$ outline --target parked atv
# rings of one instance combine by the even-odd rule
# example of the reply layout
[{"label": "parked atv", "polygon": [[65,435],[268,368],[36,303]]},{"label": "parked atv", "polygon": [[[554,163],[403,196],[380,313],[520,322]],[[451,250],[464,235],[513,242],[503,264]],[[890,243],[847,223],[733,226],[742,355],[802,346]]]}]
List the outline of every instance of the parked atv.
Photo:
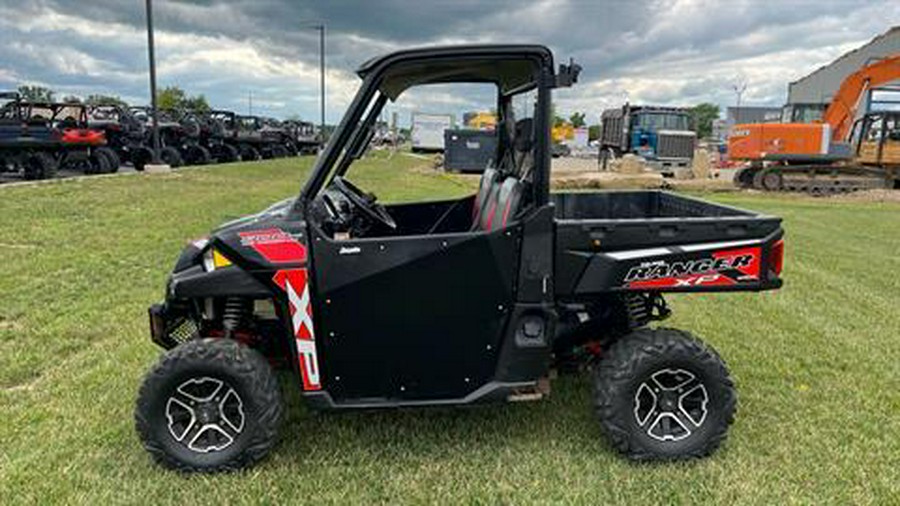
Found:
[{"label": "parked atv", "polygon": [[[179,148],[183,145],[184,137],[184,130],[178,119],[177,112],[158,108],[157,115],[158,132],[160,143],[160,149],[159,156],[162,162],[173,168],[184,166],[184,159]],[[145,131],[144,144],[149,147],[153,147],[152,134],[153,130],[152,109],[146,106],[131,106],[130,111],[134,117],[144,125]]]},{"label": "parked atv", "polygon": [[287,149],[282,143],[284,136],[284,131],[278,126],[257,116],[243,115],[236,116],[237,126],[237,138],[239,142],[250,145],[256,148],[261,158],[266,159],[280,158],[290,155]]},{"label": "parked atv", "polygon": [[232,111],[222,110],[214,110],[209,112],[211,120],[222,126],[223,140],[225,144],[237,150],[240,160],[245,161],[252,161],[262,159],[258,147],[260,143],[246,135],[239,135],[240,133],[237,114]]},{"label": "parked atv", "polygon": [[283,127],[288,130],[291,140],[297,148],[297,154],[303,155],[316,154],[321,144],[319,140],[315,125],[308,122],[297,120],[287,120],[282,123]]},{"label": "parked atv", "polygon": [[208,136],[208,126],[202,114],[191,110],[171,111],[171,116],[177,120],[181,128],[177,146],[185,164],[190,166],[197,165],[205,165],[215,161],[211,151],[205,146],[205,141]]},{"label": "parked atv", "polygon": [[272,158],[279,158],[289,156],[298,156],[299,150],[291,135],[291,131],[280,121],[274,118],[260,118],[261,126],[260,131],[264,139],[268,140],[270,145],[270,150]]},{"label": "parked atv", "polygon": [[[405,50],[366,62],[358,71],[363,83],[300,193],[252,216],[231,221],[184,248],[166,285],[164,302],[149,307],[151,340],[168,350],[147,375],[139,391],[135,414],[137,431],[146,449],[163,465],[187,471],[221,471],[250,466],[266,455],[275,443],[285,407],[271,364],[286,366],[309,407],[336,410],[453,405],[541,399],[549,394],[551,371],[578,360],[592,371],[597,422],[618,452],[637,460],[671,460],[707,456],[724,440],[735,413],[736,394],[726,365],[713,348],[685,331],[649,325],[670,315],[663,293],[773,290],[780,287],[783,249],[781,219],[660,191],[549,193],[553,89],[576,83],[580,67],[571,63],[556,70],[550,50],[537,45],[482,45]],[[409,89],[432,83],[494,82],[498,95],[498,149],[475,194],[451,200],[385,205],[352,182],[353,164],[366,150],[383,106]],[[530,112],[513,105],[534,104]]]},{"label": "parked atv", "polygon": [[135,170],[143,171],[146,164],[151,163],[153,155],[149,140],[149,135],[144,120],[137,118],[127,106],[110,104],[88,106],[87,114],[88,118],[88,126],[93,129],[103,131],[109,148],[113,149],[122,163],[131,163]]},{"label": "parked atv", "polygon": [[[100,174],[118,171],[120,160],[114,151],[106,146],[107,142],[103,131],[89,128],[86,105],[78,103],[40,102],[23,100],[16,95],[11,101],[4,105],[0,113],[0,117],[13,124],[17,121],[26,125],[28,130],[41,132],[37,137],[57,139],[58,143],[51,150],[49,145],[44,147],[43,154],[52,157],[57,169],[75,170],[88,174]],[[32,171],[25,177],[34,177],[40,172],[42,178],[55,175],[56,170],[44,164],[40,171]]]},{"label": "parked atv", "polygon": [[228,133],[224,123],[221,119],[216,117],[210,112],[203,112],[201,113],[195,113],[200,121],[200,144],[208,150],[212,158],[218,163],[226,163],[235,162],[240,160],[240,153],[237,148],[227,142],[227,137]]},{"label": "parked atv", "polygon": [[34,180],[54,178],[58,169],[56,154],[62,148],[61,133],[56,129],[50,127],[48,122],[41,120],[33,121],[22,115],[23,109],[18,106],[20,98],[17,92],[0,92],[0,99],[11,100],[0,111],[0,173],[6,174],[11,173],[19,174],[26,180]]}]

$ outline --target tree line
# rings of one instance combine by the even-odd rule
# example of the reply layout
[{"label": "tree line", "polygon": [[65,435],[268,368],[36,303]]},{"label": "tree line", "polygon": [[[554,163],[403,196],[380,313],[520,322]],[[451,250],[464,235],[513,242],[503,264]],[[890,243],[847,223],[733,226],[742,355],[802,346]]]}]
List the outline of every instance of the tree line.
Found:
[{"label": "tree line", "polygon": [[[200,111],[207,111],[211,108],[204,94],[194,95],[190,95],[178,86],[167,86],[157,92],[157,106],[162,109],[188,109]],[[129,106],[127,102],[117,95],[97,94],[90,94],[83,98],[72,95],[63,96],[60,101],[66,103],[81,103],[89,105],[110,105]],[[54,102],[57,95],[55,91],[47,87],[35,85],[22,85],[17,88],[18,93],[25,101],[44,102]]]}]

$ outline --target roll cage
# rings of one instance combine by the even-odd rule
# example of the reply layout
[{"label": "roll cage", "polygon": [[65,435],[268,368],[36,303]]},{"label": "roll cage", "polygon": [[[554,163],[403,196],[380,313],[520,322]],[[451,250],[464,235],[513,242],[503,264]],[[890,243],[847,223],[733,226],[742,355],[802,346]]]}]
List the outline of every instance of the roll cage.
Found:
[{"label": "roll cage", "polygon": [[[581,67],[572,63],[560,66],[559,73],[555,73],[552,53],[547,47],[536,45],[480,45],[430,48],[403,51],[370,60],[359,67],[357,73],[363,81],[347,112],[331,137],[292,209],[293,217],[305,216],[312,201],[337,176],[344,176],[353,161],[361,156],[372,137],[380,111],[389,100],[394,100],[407,89],[418,85],[457,83],[493,83],[497,88],[497,109],[501,116],[499,122],[512,121],[510,104],[513,96],[533,90],[537,92],[533,123],[534,156],[528,200],[538,207],[549,202],[551,102],[550,93],[553,88],[569,86],[576,81]],[[500,134],[497,153],[501,154],[511,150],[512,139]]]}]

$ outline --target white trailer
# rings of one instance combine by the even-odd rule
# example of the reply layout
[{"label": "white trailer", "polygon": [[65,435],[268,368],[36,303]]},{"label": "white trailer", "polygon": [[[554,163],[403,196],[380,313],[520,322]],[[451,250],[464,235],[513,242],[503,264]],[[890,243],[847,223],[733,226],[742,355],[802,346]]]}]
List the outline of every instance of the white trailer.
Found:
[{"label": "white trailer", "polygon": [[421,113],[417,112],[412,114],[411,121],[411,138],[413,151],[444,151],[444,131],[453,128],[454,119],[453,115],[447,114],[439,114]]}]

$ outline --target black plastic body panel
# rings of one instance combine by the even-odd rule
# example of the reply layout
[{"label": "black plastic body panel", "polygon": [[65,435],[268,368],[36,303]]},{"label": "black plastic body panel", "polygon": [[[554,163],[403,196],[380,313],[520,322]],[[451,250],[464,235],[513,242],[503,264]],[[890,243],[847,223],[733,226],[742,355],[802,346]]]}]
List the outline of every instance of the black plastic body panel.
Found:
[{"label": "black plastic body panel", "polygon": [[493,379],[502,335],[514,302],[521,230],[514,226],[491,233],[467,233],[335,241],[316,235],[312,245],[317,293],[314,304],[325,388],[337,403],[379,399],[385,402],[462,398]]},{"label": "black plastic body panel", "polygon": [[[769,249],[781,236],[780,218],[758,214],[685,196],[659,191],[555,193],[551,199],[556,206],[555,289],[557,297],[571,300],[587,294],[621,290],[627,270],[637,261],[685,262],[701,256],[687,254],[681,247],[694,248],[698,245],[732,245],[736,248],[758,245],[761,249],[760,254],[764,260]],[[746,283],[736,286],[693,286],[659,291],[756,290],[778,288],[780,281],[770,280],[764,271],[758,284]]]},{"label": "black plastic body panel", "polygon": [[172,275],[170,283],[170,292],[174,297],[182,299],[235,296],[255,299],[264,298],[270,298],[272,294],[270,288],[260,282],[251,275],[238,267],[228,267],[205,273],[202,266],[196,265]]}]

